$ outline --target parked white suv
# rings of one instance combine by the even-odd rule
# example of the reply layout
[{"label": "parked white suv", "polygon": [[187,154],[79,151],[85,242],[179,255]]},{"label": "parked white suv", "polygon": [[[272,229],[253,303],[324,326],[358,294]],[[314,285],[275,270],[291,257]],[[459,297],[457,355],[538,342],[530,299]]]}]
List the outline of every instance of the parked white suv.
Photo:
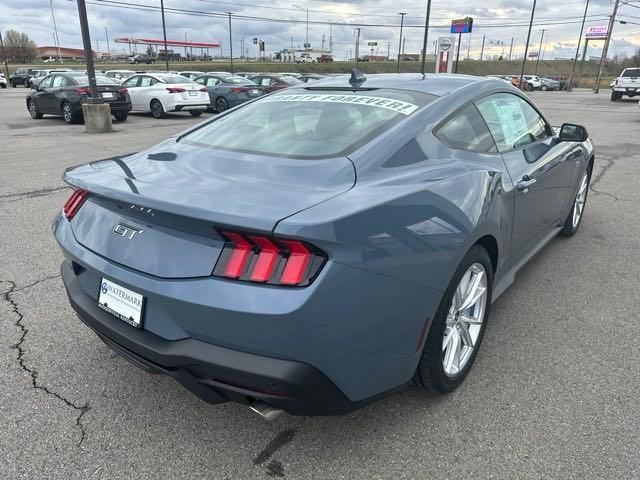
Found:
[{"label": "parked white suv", "polygon": [[7,88],[7,82],[6,78],[5,78],[3,73],[0,73],[0,87],[4,89],[5,88]]},{"label": "parked white suv", "polygon": [[540,90],[542,87],[542,82],[538,76],[534,75],[524,75],[523,77],[526,81],[529,87],[531,88],[527,88],[527,90]]},{"label": "parked white suv", "polygon": [[618,101],[625,95],[632,97],[636,95],[640,95],[640,68],[626,68],[614,82],[612,86],[611,101]]}]

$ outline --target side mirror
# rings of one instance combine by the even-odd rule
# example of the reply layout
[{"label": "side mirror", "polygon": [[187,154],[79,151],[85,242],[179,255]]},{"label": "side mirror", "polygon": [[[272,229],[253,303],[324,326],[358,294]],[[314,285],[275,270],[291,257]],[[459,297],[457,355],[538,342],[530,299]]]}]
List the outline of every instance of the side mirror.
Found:
[{"label": "side mirror", "polygon": [[585,127],[578,125],[566,123],[562,125],[559,135],[559,141],[582,142],[587,140],[589,136]]},{"label": "side mirror", "polygon": [[36,84],[32,83],[31,85],[31,89],[34,90],[39,91],[40,89],[39,84]]}]

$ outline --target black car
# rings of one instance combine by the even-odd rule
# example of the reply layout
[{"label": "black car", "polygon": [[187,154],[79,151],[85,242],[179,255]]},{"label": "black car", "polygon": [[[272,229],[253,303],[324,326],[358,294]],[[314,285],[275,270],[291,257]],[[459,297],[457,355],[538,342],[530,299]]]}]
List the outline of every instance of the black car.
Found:
[{"label": "black car", "polygon": [[29,79],[38,71],[34,68],[22,67],[16,70],[9,78],[9,82],[14,88],[19,85],[28,86]]},{"label": "black car", "polygon": [[211,104],[210,110],[221,112],[264,94],[261,87],[252,81],[243,77],[229,74],[225,75],[208,75],[206,74],[195,79],[195,82],[206,87],[210,98]]},{"label": "black car", "polygon": [[[37,119],[42,118],[43,114],[60,115],[68,123],[77,123],[82,120],[82,105],[90,94],[89,80],[86,74],[82,72],[57,72],[47,76],[27,95],[26,104],[32,118]],[[103,99],[110,105],[112,114],[117,121],[123,121],[127,119],[128,113],[132,107],[131,101],[127,89],[106,77],[98,76],[96,80]]]}]

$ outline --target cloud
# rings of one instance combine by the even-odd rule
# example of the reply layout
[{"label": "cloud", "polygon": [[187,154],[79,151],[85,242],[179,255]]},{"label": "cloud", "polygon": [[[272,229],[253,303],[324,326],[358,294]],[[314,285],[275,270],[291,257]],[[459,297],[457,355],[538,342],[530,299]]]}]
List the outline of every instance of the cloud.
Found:
[{"label": "cloud", "polygon": [[[399,38],[399,11],[407,12],[405,19],[406,53],[415,53],[421,51],[425,8],[424,0],[380,0],[376,2],[361,0],[271,0],[267,2],[255,0],[165,0],[168,38],[177,40],[210,41],[222,42],[224,54],[228,53],[228,19],[217,15],[232,11],[234,51],[238,52],[243,37],[252,54],[251,38],[258,37],[265,39],[268,52],[273,52],[292,45],[303,45],[306,36],[305,9],[309,7],[309,39],[313,47],[320,48],[324,34],[326,48],[332,35],[336,58],[342,58],[355,47],[354,23],[368,24],[361,27],[361,41],[366,51],[366,41],[378,41],[378,49],[386,53],[387,41],[391,44],[391,53],[396,52]],[[468,1],[452,0],[447,2],[433,3],[430,42],[448,33],[448,23],[453,18],[470,15],[475,18],[473,35],[463,35],[462,52],[471,44],[470,56],[478,57],[485,36],[485,54],[498,55],[506,48],[497,44],[501,42],[508,46],[514,38],[514,52],[523,55],[532,0],[490,0],[471,6]],[[105,26],[111,39],[119,37],[162,37],[160,13],[154,10],[140,10],[140,6],[158,6],[158,0],[117,0],[119,5],[103,0],[86,0],[94,48],[106,51]],[[564,52],[564,45],[576,44],[585,3],[579,0],[567,0],[561,4],[550,0],[539,0],[536,13],[536,24],[532,33],[531,44],[537,47],[543,27],[550,51]],[[6,30],[10,28],[25,32],[39,45],[53,45],[53,33],[49,3],[45,0],[0,0],[0,25]],[[67,0],[53,0],[56,20],[61,46],[80,47],[81,41],[76,2]],[[617,54],[628,55],[640,46],[640,26],[616,24],[613,46]],[[605,24],[611,8],[608,0],[591,0],[589,11],[589,25]],[[111,51],[128,51],[128,46],[110,42]],[[302,23],[275,23],[269,19],[297,21]],[[181,13],[176,10],[189,10],[201,12],[194,14]],[[313,24],[317,22],[333,22],[334,26]],[[626,12],[621,8],[622,19]]]}]

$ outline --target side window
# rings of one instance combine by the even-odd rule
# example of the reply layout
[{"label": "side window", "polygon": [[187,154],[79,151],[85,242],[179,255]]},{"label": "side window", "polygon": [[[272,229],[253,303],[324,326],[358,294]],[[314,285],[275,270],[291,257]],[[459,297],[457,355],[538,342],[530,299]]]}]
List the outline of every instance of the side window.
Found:
[{"label": "side window", "polygon": [[123,84],[123,86],[131,88],[131,87],[135,87],[138,86],[138,81],[139,83],[140,78],[139,76],[135,76],[126,80]]},{"label": "side window", "polygon": [[497,93],[484,98],[475,103],[477,107],[488,126],[500,152],[504,152],[525,147],[551,135],[550,129],[537,111],[526,101],[516,95],[508,93]]},{"label": "side window", "polygon": [[485,153],[496,152],[495,144],[491,135],[484,121],[474,105],[469,105],[454,116],[438,129],[436,136],[441,139],[444,143],[453,148]]},{"label": "side window", "polygon": [[205,78],[207,77],[199,77],[195,79],[194,78],[194,82],[199,84],[201,85],[205,85],[207,79]]},{"label": "side window", "polygon": [[144,76],[142,76],[139,85],[141,87],[147,87],[151,86],[155,83],[156,83],[152,77]]},{"label": "side window", "polygon": [[53,80],[52,87],[53,88],[59,88],[64,86],[65,84],[65,78],[62,76],[56,75]]},{"label": "side window", "polygon": [[50,77],[45,77],[44,79],[40,81],[39,86],[41,89],[44,88],[50,88],[53,80],[53,76],[48,76]]}]

